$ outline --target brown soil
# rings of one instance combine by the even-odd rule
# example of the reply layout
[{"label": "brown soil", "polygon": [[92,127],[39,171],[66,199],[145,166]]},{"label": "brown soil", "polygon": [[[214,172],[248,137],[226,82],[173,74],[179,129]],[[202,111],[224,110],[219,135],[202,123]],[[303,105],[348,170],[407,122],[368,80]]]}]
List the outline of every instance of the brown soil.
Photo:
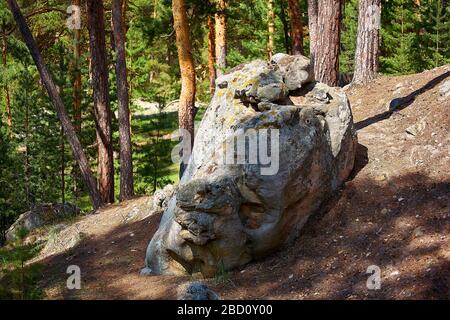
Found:
[{"label": "brown soil", "polygon": [[[450,299],[450,101],[439,96],[439,84],[450,78],[450,65],[416,75],[397,77],[382,77],[367,86],[348,89],[360,142],[355,172],[340,193],[335,195],[323,212],[311,218],[295,242],[263,260],[252,263],[239,270],[205,281],[225,299]],[[86,236],[73,250],[39,258],[45,267],[41,284],[50,299],[66,298],[87,299],[175,299],[178,286],[193,279],[190,277],[140,276],[139,271],[143,266],[146,247],[159,223],[160,215],[156,214],[126,222],[117,216],[126,216],[134,205],[145,206],[148,198],[138,198],[87,217],[81,228]],[[82,273],[82,290],[65,290],[68,265],[79,265]],[[368,290],[366,269],[375,264],[382,270],[381,290]],[[389,106],[401,101],[396,112],[389,112]]]}]

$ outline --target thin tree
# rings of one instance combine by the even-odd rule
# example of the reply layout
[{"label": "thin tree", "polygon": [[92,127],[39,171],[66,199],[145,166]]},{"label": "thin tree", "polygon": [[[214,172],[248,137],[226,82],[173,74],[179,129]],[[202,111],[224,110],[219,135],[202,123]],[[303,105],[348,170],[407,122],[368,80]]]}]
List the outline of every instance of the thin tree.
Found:
[{"label": "thin tree", "polygon": [[56,86],[49,72],[39,51],[31,32],[26,23],[26,21],[21,12],[16,0],[7,0],[8,4],[21,33],[39,72],[42,80],[58,116],[72,150],[73,155],[78,164],[93,205],[94,209],[97,209],[103,206],[103,201],[97,188],[95,180],[90,169],[88,161],[76,134],[74,127],[70,121],[69,117],[59,94]]},{"label": "thin tree", "polygon": [[216,75],[215,61],[216,63],[215,44],[216,43],[215,36],[215,23],[214,19],[210,16],[208,16],[208,69],[210,84],[210,93],[214,95],[215,87],[215,82],[217,74]]},{"label": "thin tree", "polygon": [[[196,81],[194,63],[190,38],[189,26],[185,2],[184,0],[172,0],[172,7],[174,22],[174,27],[176,35],[176,42],[181,73],[181,79],[182,85],[179,103],[179,110],[178,114],[179,120],[179,128],[190,135],[188,137],[182,134],[183,143],[186,147],[188,143],[192,149],[194,138],[195,98],[196,92]],[[180,169],[180,177],[183,175],[186,164],[181,160]]]},{"label": "thin tree", "polygon": [[273,55],[274,47],[275,22],[274,0],[268,0],[268,36],[267,51],[268,59],[271,60]]},{"label": "thin tree", "polygon": [[318,4],[317,0],[308,0],[308,26],[309,30],[310,50],[310,57],[313,64],[315,60],[315,53],[318,40],[317,36],[318,34]]},{"label": "thin tree", "polygon": [[216,69],[217,76],[221,76],[226,68],[227,64],[226,62],[227,52],[226,26],[226,16],[227,0],[217,0],[217,11],[215,15],[215,30],[216,54],[215,52],[217,71]]},{"label": "thin tree", "polygon": [[358,34],[357,39],[357,44],[355,56],[355,71],[353,79],[353,83],[360,84],[366,83],[372,80],[377,76],[379,69],[379,53],[380,31],[381,7],[381,0],[359,0]]},{"label": "thin tree", "polygon": [[299,4],[299,0],[288,0],[289,9],[289,13],[291,24],[292,51],[292,54],[296,55],[300,54],[304,55],[303,40],[303,26],[301,13]]},{"label": "thin tree", "polygon": [[289,23],[287,17],[285,5],[285,1],[284,0],[280,0],[279,3],[280,14],[279,16],[283,26],[284,40],[285,51],[288,55],[292,53],[290,42],[290,34]]},{"label": "thin tree", "polygon": [[96,124],[98,151],[98,173],[99,189],[104,203],[114,203],[114,169],[112,139],[112,131],[111,127],[112,117],[110,106],[107,63],[105,39],[105,30],[103,0],[87,0],[87,9],[88,25],[90,41],[90,49],[92,72],[92,80],[94,100],[94,109]]},{"label": "thin tree", "polygon": [[[5,102],[7,117],[7,125],[10,131],[11,131],[12,127],[12,118],[11,105],[10,92],[9,87],[7,83],[5,83],[4,88],[5,98]],[[3,32],[2,39],[2,62],[4,67],[6,68],[7,64],[7,55],[8,45],[6,32]]]},{"label": "thin tree", "polygon": [[340,42],[341,26],[342,4],[343,0],[320,0],[318,6],[318,25],[317,44],[314,49],[314,53],[315,57],[314,66],[315,77],[317,81],[324,83],[330,86],[338,86],[339,70],[339,62]]},{"label": "thin tree", "polygon": [[[77,134],[81,134],[81,117],[81,105],[82,83],[82,76],[80,63],[81,53],[81,31],[78,27],[73,29],[74,35],[74,40],[73,44],[74,54],[73,64],[74,72],[73,88],[74,108],[74,117],[75,127]],[[80,7],[80,0],[72,0],[72,5],[75,6]]]},{"label": "thin tree", "polygon": [[134,194],[133,168],[132,157],[132,150],[130,130],[130,123],[129,100],[128,86],[126,65],[124,23],[124,17],[122,13],[122,0],[113,0],[112,5],[112,11],[113,29],[115,42],[116,58],[116,71],[117,85],[118,107],[119,136],[120,144],[120,201],[131,198]]}]

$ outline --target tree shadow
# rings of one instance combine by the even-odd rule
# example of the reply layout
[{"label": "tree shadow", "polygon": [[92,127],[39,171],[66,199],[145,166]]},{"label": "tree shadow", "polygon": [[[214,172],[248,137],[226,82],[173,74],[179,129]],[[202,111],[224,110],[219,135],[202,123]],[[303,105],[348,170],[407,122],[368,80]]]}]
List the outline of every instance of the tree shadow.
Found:
[{"label": "tree shadow", "polygon": [[[130,223],[125,223],[102,235],[86,237],[72,249],[46,258],[36,263],[43,267],[39,285],[45,292],[50,293],[49,298],[54,299],[164,299],[176,297],[177,288],[181,284],[191,279],[188,277],[141,276],[140,271],[144,266],[146,249],[149,241],[157,230],[162,214],[155,214],[143,220]],[[69,276],[66,272],[69,265],[75,265],[80,267],[81,275],[81,290],[69,290],[66,285]]]},{"label": "tree shadow", "polygon": [[400,111],[406,108],[412,104],[418,96],[433,88],[441,82],[446,78],[450,76],[450,70],[438,76],[430,81],[422,87],[414,91],[408,95],[403,97],[393,99],[390,103],[389,110],[382,113],[366,119],[359,122],[355,124],[356,130],[360,130],[373,124],[390,118],[394,112]]},{"label": "tree shadow", "polygon": [[[450,231],[450,180],[435,181],[421,174],[407,174],[382,182],[366,179],[353,180],[346,183],[346,187],[322,207],[322,212],[312,216],[293,243],[287,244],[276,253],[227,274],[227,280],[221,283],[211,279],[205,281],[224,298],[265,299],[447,299],[450,295],[449,259],[445,250],[450,250],[448,235]],[[58,289],[60,293],[51,297],[70,299],[174,299],[179,286],[192,277],[158,276],[139,276],[144,263],[146,247],[158,227],[161,215],[153,215],[141,221],[121,225],[104,234],[86,238],[70,251],[49,257],[39,263],[44,266],[40,286],[50,291]],[[82,275],[82,290],[72,290],[65,288],[67,277],[66,270],[69,265],[79,265]],[[381,290],[370,290],[365,286],[369,276],[366,271],[371,264],[381,268]]]},{"label": "tree shadow", "polygon": [[[311,217],[294,243],[288,244],[280,251],[262,260],[251,263],[243,269],[243,273],[236,271],[231,273],[230,283],[224,285],[210,284],[226,298],[234,298],[243,296],[249,299],[262,299],[267,298],[286,299],[447,299],[450,295],[450,252],[450,245],[448,237],[450,233],[450,180],[442,181],[434,181],[420,174],[409,174],[391,179],[389,183],[395,186],[395,191],[387,183],[369,180],[347,183],[347,187],[332,201],[331,210],[327,212],[330,206],[325,205],[322,212]],[[381,290],[369,290],[366,285],[369,276],[366,272],[370,265],[380,266],[381,272]]]}]

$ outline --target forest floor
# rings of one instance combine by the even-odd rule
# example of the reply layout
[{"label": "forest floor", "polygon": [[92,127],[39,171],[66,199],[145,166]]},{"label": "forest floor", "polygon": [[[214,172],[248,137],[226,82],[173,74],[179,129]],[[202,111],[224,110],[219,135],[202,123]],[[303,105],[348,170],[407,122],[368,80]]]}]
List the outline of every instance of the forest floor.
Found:
[{"label": "forest floor", "polygon": [[[240,270],[233,271],[204,281],[224,299],[450,299],[450,99],[439,96],[439,86],[450,78],[450,64],[421,74],[397,77],[381,77],[367,86],[346,89],[352,105],[359,141],[356,167],[351,178],[323,211],[310,219],[295,242],[266,258],[249,264]],[[69,227],[84,236],[75,247],[67,252],[60,250],[43,250],[32,262],[43,266],[39,285],[48,299],[175,299],[180,285],[192,280],[192,277],[158,276],[140,276],[147,245],[158,226],[161,215],[148,212],[148,197],[142,197],[101,210],[98,214],[83,217]],[[82,290],[66,290],[67,268],[70,264],[81,267]],[[366,284],[368,278],[367,267],[377,265],[381,271],[381,289],[368,291]],[[59,234],[69,240],[73,234],[68,227]],[[389,107],[397,107],[395,112],[389,111]]]}]

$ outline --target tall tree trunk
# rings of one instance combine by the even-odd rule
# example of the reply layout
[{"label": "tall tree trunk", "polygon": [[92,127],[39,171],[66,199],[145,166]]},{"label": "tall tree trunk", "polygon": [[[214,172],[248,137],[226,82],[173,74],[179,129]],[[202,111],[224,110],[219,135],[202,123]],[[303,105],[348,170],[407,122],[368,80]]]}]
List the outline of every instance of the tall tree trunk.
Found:
[{"label": "tall tree trunk", "polygon": [[[81,60],[81,29],[73,29],[74,34],[73,45],[73,104],[74,108],[73,113],[75,130],[78,136],[81,136],[82,120],[81,102],[82,100],[82,83]],[[75,196],[78,197],[79,194],[80,176],[78,168],[75,166],[72,171],[74,191]],[[80,7],[81,1],[79,0],[72,0],[72,5]]]},{"label": "tall tree trunk", "polygon": [[215,26],[216,34],[215,32],[216,50],[215,54],[216,58],[216,62],[217,70],[216,69],[217,76],[221,76],[226,68],[227,64],[226,63],[227,50],[226,31],[226,16],[227,0],[217,0],[217,12],[215,16]]},{"label": "tall tree trunk", "polygon": [[98,150],[98,170],[99,190],[104,203],[114,203],[114,167],[112,141],[111,119],[112,117],[110,106],[106,49],[105,38],[105,30],[103,0],[87,0],[87,12],[90,43],[90,49],[92,65],[92,79],[94,98],[94,107],[96,122]]},{"label": "tall tree trunk", "polygon": [[28,97],[29,95],[27,91],[25,93],[26,98],[25,105],[25,117],[24,121],[25,133],[25,161],[24,165],[25,183],[25,189],[27,206],[30,206],[30,173],[29,140],[29,102]]},{"label": "tall tree trunk", "polygon": [[353,83],[362,84],[366,83],[374,79],[377,75],[379,68],[379,52],[380,30],[381,8],[381,0],[359,0],[358,34],[357,39],[357,46],[355,56],[355,71],[353,79]]},{"label": "tall tree trunk", "polygon": [[[61,163],[61,186],[61,203],[65,204],[65,154],[64,131],[62,125],[60,131],[60,151],[61,159],[60,157]],[[60,46],[60,63],[59,67],[60,75],[59,73],[60,89],[60,96],[64,97],[65,78],[64,57],[64,50],[63,46]]]},{"label": "tall tree trunk", "polygon": [[318,4],[317,0],[308,0],[308,21],[310,45],[310,55],[311,61],[314,65],[316,48],[318,41]]},{"label": "tall tree trunk", "polygon": [[63,205],[65,202],[65,150],[64,135],[64,131],[61,125],[60,147],[61,155],[61,198]]},{"label": "tall tree trunk", "polygon": [[208,27],[209,31],[208,36],[208,68],[209,72],[210,88],[210,94],[214,94],[215,89],[216,71],[215,64],[216,60],[215,49],[215,23],[214,19],[210,16],[208,16]]},{"label": "tall tree trunk", "polygon": [[291,22],[292,38],[292,53],[295,55],[300,54],[304,55],[303,40],[303,26],[301,13],[299,4],[299,0],[288,0],[289,6],[289,13]]},{"label": "tall tree trunk", "polygon": [[[7,124],[10,131],[12,128],[12,117],[11,106],[10,93],[8,84],[4,84],[5,100],[5,104],[7,116]],[[2,37],[2,59],[3,65],[6,69],[7,63],[7,52],[8,48],[7,43],[7,37],[5,32]]]},{"label": "tall tree trunk", "polygon": [[71,123],[55,84],[38,50],[37,46],[23,16],[17,4],[16,0],[7,0],[10,8],[15,20],[19,27],[20,31],[36,65],[41,77],[43,83],[47,91],[61,123],[72,149],[73,154],[79,166],[91,199],[94,209],[100,208],[103,204],[102,199],[98,191],[95,180],[90,169],[89,164],[75,131],[74,127]]},{"label": "tall tree trunk", "polygon": [[318,8],[318,40],[317,45],[315,48],[315,60],[314,65],[315,77],[317,81],[324,83],[330,86],[338,86],[339,66],[340,38],[341,25],[342,3],[343,0],[320,0]]},{"label": "tall tree trunk", "polygon": [[[174,25],[176,36],[176,43],[178,51],[179,62],[181,73],[182,86],[179,105],[179,128],[184,130],[189,133],[190,137],[182,137],[182,139],[190,139],[190,141],[184,141],[184,145],[190,143],[191,151],[194,141],[194,129],[195,107],[196,81],[194,64],[190,39],[189,25],[187,15],[186,8],[184,0],[172,0],[172,6],[174,21]],[[185,168],[185,163],[181,162],[180,169],[180,176],[183,175]]]},{"label": "tall tree trunk", "polygon": [[[73,84],[74,106],[74,115],[75,129],[78,135],[81,133],[81,105],[82,83],[82,78],[80,62],[81,52],[80,42],[81,42],[81,29],[74,29],[74,61],[73,59],[74,67],[74,80]],[[80,0],[73,0],[71,4],[80,7]]]},{"label": "tall tree trunk", "polygon": [[116,68],[118,107],[119,135],[120,143],[120,201],[131,198],[134,194],[133,168],[132,157],[132,150],[130,130],[130,120],[128,88],[126,65],[124,23],[124,17],[122,14],[122,0],[113,0],[112,5],[113,33],[114,32],[116,55],[117,55]]},{"label": "tall tree trunk", "polygon": [[284,40],[285,52],[288,54],[292,54],[292,52],[290,42],[289,27],[286,15],[285,2],[284,0],[280,0],[279,2],[280,6],[280,19],[283,25],[284,36]]},{"label": "tall tree trunk", "polygon": [[268,60],[271,60],[273,55],[274,45],[275,22],[274,1],[275,0],[268,0],[268,39],[267,50]]}]

